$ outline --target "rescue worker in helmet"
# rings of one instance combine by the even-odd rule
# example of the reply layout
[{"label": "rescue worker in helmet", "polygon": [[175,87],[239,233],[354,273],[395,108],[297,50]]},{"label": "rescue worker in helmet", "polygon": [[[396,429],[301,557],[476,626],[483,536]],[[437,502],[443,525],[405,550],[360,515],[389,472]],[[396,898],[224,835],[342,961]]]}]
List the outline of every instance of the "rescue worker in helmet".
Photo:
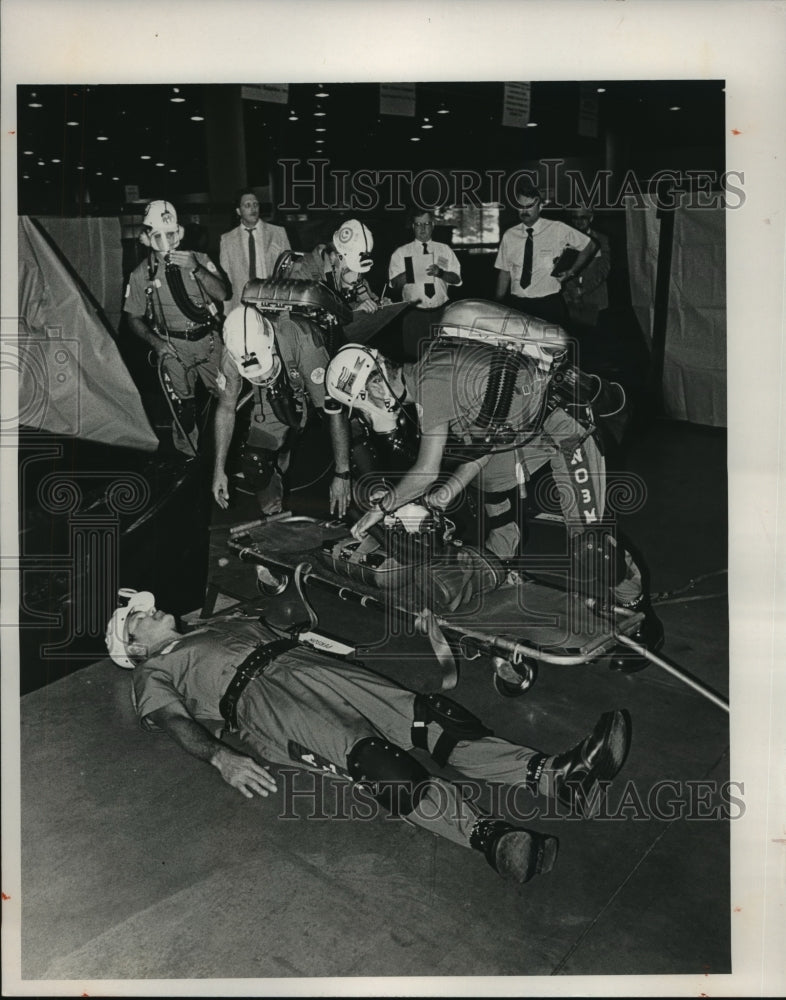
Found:
[{"label": "rescue worker in helmet", "polygon": [[598,815],[607,786],[624,765],[631,741],[628,714],[619,709],[602,714],[591,733],[566,752],[552,754],[497,738],[469,710],[441,694],[414,693],[358,664],[331,656],[293,639],[282,639],[257,619],[237,618],[210,622],[189,634],[181,634],[173,617],[156,608],[152,592],[124,592],[127,603],[112,614],[106,633],[107,653],[118,666],[131,670],[135,708],[143,730],[163,730],[182,750],[215,767],[225,782],[248,798],[276,793],[276,780],[263,762],[321,772],[360,786],[382,808],[460,846],[476,849],[503,878],[521,884],[551,869],[557,856],[558,839],[482,813],[455,783],[433,775],[410,751],[416,747],[442,768],[448,763],[468,778],[505,784],[551,801],[547,815],[577,818]]},{"label": "rescue worker in helmet", "polygon": [[[320,327],[313,319],[295,312],[263,312],[250,305],[241,305],[228,314],[224,327],[224,345],[220,355],[219,394],[215,417],[215,459],[212,493],[219,506],[226,510],[229,503],[229,486],[226,470],[227,456],[235,425],[236,411],[242,403],[241,394],[252,393],[253,399],[249,429],[241,454],[241,469],[245,485],[255,493],[261,514],[268,515],[280,512],[284,501],[286,476],[297,436],[306,423],[310,408],[322,412],[325,400],[324,379],[329,357]],[[350,496],[349,440],[344,414],[337,412],[327,416],[334,460],[334,471],[329,494],[330,513],[342,518],[346,512]]]},{"label": "rescue worker in helmet", "polygon": [[381,306],[380,300],[370,288],[366,276],[373,265],[372,253],[374,245],[373,235],[366,225],[355,219],[350,219],[341,224],[335,231],[330,242],[326,244],[318,244],[310,253],[305,255],[296,263],[292,272],[292,277],[323,281],[347,303],[354,312],[375,313]]},{"label": "rescue worker in helmet", "polygon": [[[562,329],[496,303],[467,300],[447,306],[430,350],[416,364],[398,366],[372,348],[349,344],[337,352],[327,369],[327,391],[334,399],[363,413],[369,423],[390,428],[403,402],[414,402],[421,436],[416,460],[402,478],[369,498],[368,508],[352,528],[352,535],[361,540],[373,526],[406,504],[423,498],[434,507],[446,507],[476,478],[482,499],[480,527],[486,546],[504,561],[521,554],[523,504],[529,478],[549,462],[568,534],[574,588],[600,597],[600,602],[648,612],[646,640],[660,641],[662,631],[643,593],[641,573],[630,555],[617,542],[614,527],[606,515],[605,464],[594,430],[598,419],[616,414],[625,404],[623,389],[565,366],[566,334]],[[433,489],[447,468],[451,477]]]},{"label": "rescue worker in helmet", "polygon": [[147,258],[131,272],[125,294],[124,310],[131,331],[150,347],[155,356],[160,379],[173,415],[173,441],[177,449],[190,456],[196,454],[198,435],[195,395],[198,378],[213,396],[217,395],[217,377],[221,343],[220,336],[221,318],[216,303],[221,302],[228,291],[226,283],[209,257],[204,253],[178,249],[185,231],[178,223],[176,210],[169,201],[157,200],[149,203],[145,211],[140,241],[148,250]]}]

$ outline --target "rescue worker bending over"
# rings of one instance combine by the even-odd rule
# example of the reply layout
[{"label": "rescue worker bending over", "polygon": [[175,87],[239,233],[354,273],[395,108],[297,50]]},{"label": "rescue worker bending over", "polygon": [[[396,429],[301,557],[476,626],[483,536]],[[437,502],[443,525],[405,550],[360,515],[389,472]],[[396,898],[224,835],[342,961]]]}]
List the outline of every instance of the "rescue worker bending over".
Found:
[{"label": "rescue worker bending over", "polygon": [[[261,513],[268,515],[281,511],[284,498],[284,476],[290,464],[294,441],[306,422],[309,404],[321,411],[325,402],[324,377],[329,358],[319,325],[312,319],[294,312],[262,312],[252,306],[242,305],[231,311],[224,325],[224,346],[221,353],[218,403],[215,416],[215,461],[212,491],[216,501],[224,510],[229,506],[229,491],[226,463],[241,394],[249,390],[254,396],[248,435],[242,451],[241,468],[246,485],[255,492]],[[342,517],[346,512],[350,495],[349,444],[345,416],[337,413],[328,417],[335,469],[330,488],[330,513]]]},{"label": "rescue worker bending over", "polygon": [[155,353],[160,378],[173,414],[173,441],[177,449],[191,456],[196,455],[197,439],[195,397],[196,381],[198,376],[213,396],[217,395],[217,380],[220,351],[220,316],[216,303],[222,301],[228,290],[225,282],[208,256],[198,252],[178,250],[185,230],[178,224],[176,210],[168,201],[156,200],[146,207],[140,241],[149,248],[148,259],[138,265],[131,274],[126,290],[124,308],[131,331],[148,344]]},{"label": "rescue worker bending over", "polygon": [[276,780],[260,760],[327,773],[363,787],[383,808],[457,844],[479,850],[502,877],[521,884],[552,868],[557,855],[558,839],[481,814],[454,783],[433,776],[410,751],[417,746],[442,767],[448,763],[469,778],[515,786],[548,797],[571,811],[557,815],[597,815],[607,783],[620,771],[629,750],[630,728],[627,714],[620,710],[603,713],[590,734],[565,753],[551,754],[496,738],[469,710],[440,694],[416,694],[354,663],[338,659],[291,639],[276,638],[270,628],[252,619],[222,619],[183,636],[172,617],[156,609],[152,593],[125,592],[129,602],[114,613],[107,626],[106,641],[109,654],[117,665],[133,670],[134,704],[143,729],[161,728],[187,753],[217,768],[223,780],[249,798],[276,793]]},{"label": "rescue worker bending over", "polygon": [[615,534],[605,517],[605,467],[594,426],[599,416],[616,412],[625,404],[622,388],[586,376],[563,363],[568,339],[562,329],[495,303],[467,300],[446,307],[435,342],[415,365],[396,366],[377,351],[357,344],[340,348],[327,369],[328,394],[383,427],[395,426],[396,414],[404,402],[414,402],[419,421],[420,441],[416,461],[399,481],[371,499],[373,503],[351,530],[361,540],[374,525],[402,506],[428,495],[449,458],[453,460],[450,480],[426,498],[434,506],[445,507],[477,476],[485,515],[481,522],[486,546],[504,561],[518,555],[521,536],[520,509],[528,478],[546,463],[550,463],[569,537],[575,588],[631,609],[644,610],[641,576],[631,557],[616,545]]}]

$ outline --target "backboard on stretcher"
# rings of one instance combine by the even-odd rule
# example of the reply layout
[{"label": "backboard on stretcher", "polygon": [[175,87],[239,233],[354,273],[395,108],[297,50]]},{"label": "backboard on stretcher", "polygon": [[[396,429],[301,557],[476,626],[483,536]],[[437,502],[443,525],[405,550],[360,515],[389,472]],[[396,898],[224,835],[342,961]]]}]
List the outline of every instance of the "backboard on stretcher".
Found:
[{"label": "backboard on stretcher", "polygon": [[[395,586],[383,587],[337,572],[326,550],[349,533],[346,524],[286,514],[230,528],[228,546],[242,561],[256,565],[260,589],[274,594],[293,581],[309,614],[311,634],[319,625],[306,593],[309,586],[330,592],[342,600],[386,614],[405,617],[429,638],[443,670],[443,690],[454,686],[458,678],[454,652],[470,660],[483,653],[492,658],[495,688],[506,697],[521,694],[535,682],[538,663],[560,666],[583,665],[610,653],[618,646],[618,637],[635,631],[643,619],[643,614],[603,615],[594,612],[583,597],[545,582],[517,577],[490,592],[477,595],[459,611],[438,614],[411,601],[406,589]],[[207,601],[203,616],[212,613]]]}]

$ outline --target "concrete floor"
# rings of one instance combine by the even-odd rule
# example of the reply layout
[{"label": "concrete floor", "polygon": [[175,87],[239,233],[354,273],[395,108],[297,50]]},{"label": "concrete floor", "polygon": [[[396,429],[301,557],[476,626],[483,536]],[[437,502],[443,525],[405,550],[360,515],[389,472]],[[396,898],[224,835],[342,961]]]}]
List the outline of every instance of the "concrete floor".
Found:
[{"label": "concrete floor", "polygon": [[[396,820],[352,821],[306,816],[314,798],[298,797],[291,806],[298,818],[282,818],[287,787],[306,791],[314,782],[281,779],[278,797],[248,801],[223,783],[212,769],[187,757],[163,736],[147,735],[134,724],[127,674],[104,660],[22,698],[22,973],[24,980],[69,980],[77,993],[86,980],[282,979],[246,993],[313,992],[319,984],[294,982],[294,977],[534,977],[687,975],[695,979],[731,971],[729,821],[714,818],[719,786],[730,777],[728,715],[657,667],[626,677],[601,665],[542,668],[536,685],[521,699],[501,699],[492,689],[489,662],[465,664],[455,695],[503,736],[554,751],[572,746],[608,708],[628,708],[633,720],[632,753],[609,798],[613,818],[577,821],[540,817],[531,826],[560,836],[560,856],[553,872],[519,889],[501,881],[478,855]],[[667,596],[657,608],[666,628],[665,656],[728,697],[727,547],[725,433],[663,422],[639,433],[627,464],[647,485],[646,504],[625,519],[625,527],[648,559],[652,592]],[[393,640],[384,658],[365,657],[371,667],[421,689],[433,688],[438,675],[425,647],[412,640]],[[325,594],[314,600],[327,628],[361,640],[378,625]],[[339,807],[341,786],[318,780],[315,791],[327,815]],[[225,556],[226,519],[216,519],[210,573]],[[658,818],[651,808],[658,782],[665,781],[660,804],[683,805]],[[500,980],[500,989],[531,993],[537,981]],[[445,992],[485,992],[481,983],[436,987]],[[252,570],[237,564],[238,588],[250,588]],[[706,574],[714,574],[676,598],[667,595]],[[394,992],[396,980],[384,981],[371,993]],[[231,518],[243,520],[242,503]]]}]

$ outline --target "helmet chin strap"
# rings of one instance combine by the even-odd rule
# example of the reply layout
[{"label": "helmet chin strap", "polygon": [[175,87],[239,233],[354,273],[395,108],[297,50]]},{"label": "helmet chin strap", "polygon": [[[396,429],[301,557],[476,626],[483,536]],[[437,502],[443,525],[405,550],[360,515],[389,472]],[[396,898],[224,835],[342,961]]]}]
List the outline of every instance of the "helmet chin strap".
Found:
[{"label": "helmet chin strap", "polygon": [[406,394],[405,387],[401,398],[397,395],[390,381],[386,363],[381,358],[377,358],[376,362],[385,385],[391,397],[385,400],[385,405],[387,410],[393,412],[398,412],[402,407]]}]

